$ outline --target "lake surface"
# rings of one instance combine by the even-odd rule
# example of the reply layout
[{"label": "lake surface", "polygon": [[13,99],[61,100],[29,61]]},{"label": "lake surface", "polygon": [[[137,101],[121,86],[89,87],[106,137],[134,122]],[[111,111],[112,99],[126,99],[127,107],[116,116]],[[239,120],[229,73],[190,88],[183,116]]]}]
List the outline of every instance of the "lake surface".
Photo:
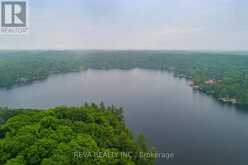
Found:
[{"label": "lake surface", "polygon": [[29,85],[8,90],[0,90],[0,106],[6,106],[18,108],[46,108],[61,105],[80,105],[87,101],[100,103],[102,100],[105,104],[121,106],[125,108],[125,119],[128,126],[135,132],[143,132],[150,144],[156,147],[159,152],[174,152],[176,157],[172,160],[159,160],[157,164],[194,165],[247,165],[248,161],[248,114],[231,106],[222,105],[211,97],[195,92],[189,87],[189,83],[183,79],[175,78],[172,74],[161,71],[134,69],[129,71],[119,70],[110,70],[106,71],[100,70],[90,70],[78,73],[72,73],[61,75],[50,76],[47,80],[36,82]]}]

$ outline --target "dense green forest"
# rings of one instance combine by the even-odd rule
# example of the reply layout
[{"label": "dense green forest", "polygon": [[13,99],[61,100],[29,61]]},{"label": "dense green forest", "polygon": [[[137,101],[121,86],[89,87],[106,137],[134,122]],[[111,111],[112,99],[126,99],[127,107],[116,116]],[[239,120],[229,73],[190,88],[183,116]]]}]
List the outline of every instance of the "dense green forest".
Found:
[{"label": "dense green forest", "polygon": [[45,165],[95,165],[147,165],[154,164],[154,158],[143,158],[138,155],[141,153],[154,153],[148,149],[142,134],[138,136],[134,136],[125,125],[121,108],[117,108],[113,106],[107,107],[103,103],[99,105],[86,103],[83,107],[67,107],[63,106],[47,110],[35,110],[28,109],[16,110],[12,110],[4,108],[0,109],[1,122],[0,129],[0,164],[13,165],[36,165],[40,164]]},{"label": "dense green forest", "polygon": [[[217,98],[230,98],[234,99],[241,104],[248,104],[248,53],[244,52],[201,52],[179,51],[69,51],[65,51],[0,51],[0,87],[5,88],[10,88],[16,85],[20,85],[47,78],[50,74],[71,72],[78,71],[90,68],[99,69],[129,69],[136,68],[151,69],[166,70],[172,72],[177,76],[191,79],[200,90]],[[209,80],[214,80],[215,83],[211,84],[205,84]]]}]

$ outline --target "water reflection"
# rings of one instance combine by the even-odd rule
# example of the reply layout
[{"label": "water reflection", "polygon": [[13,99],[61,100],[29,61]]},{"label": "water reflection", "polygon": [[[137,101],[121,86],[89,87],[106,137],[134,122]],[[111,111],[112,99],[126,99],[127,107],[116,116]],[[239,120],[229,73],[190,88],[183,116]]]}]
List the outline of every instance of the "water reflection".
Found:
[{"label": "water reflection", "polygon": [[134,69],[129,71],[119,70],[110,70],[106,71],[100,70],[90,70],[82,72],[51,76],[46,80],[34,83],[26,86],[0,91],[0,105],[3,106],[29,108],[46,108],[61,105],[81,105],[84,101],[100,103],[102,101],[109,105],[113,104],[125,108],[125,117],[127,125],[135,132],[143,132],[150,143],[156,147],[159,152],[172,152],[176,154],[175,159],[170,161],[160,160],[157,164],[199,164],[203,165],[214,164],[222,164],[229,165],[233,164],[246,165],[248,158],[245,153],[248,153],[248,117],[245,111],[246,107],[236,107],[222,104],[213,98],[201,93],[195,93],[184,79],[175,78],[171,73],[161,71]]}]

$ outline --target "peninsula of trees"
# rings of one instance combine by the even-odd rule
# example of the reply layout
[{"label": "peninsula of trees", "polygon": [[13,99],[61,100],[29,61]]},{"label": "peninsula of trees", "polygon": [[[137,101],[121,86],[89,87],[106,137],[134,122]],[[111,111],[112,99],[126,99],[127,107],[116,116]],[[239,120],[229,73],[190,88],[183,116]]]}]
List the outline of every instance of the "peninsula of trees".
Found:
[{"label": "peninsula of trees", "polygon": [[13,165],[72,165],[139,165],[150,165],[154,164],[154,159],[150,157],[148,158],[143,158],[138,155],[141,153],[154,152],[149,151],[142,134],[136,137],[130,131],[125,125],[122,113],[122,109],[111,106],[107,107],[102,104],[98,105],[94,104],[86,105],[79,107],[67,107],[63,106],[47,110],[23,109],[20,110],[0,109],[0,164]]}]

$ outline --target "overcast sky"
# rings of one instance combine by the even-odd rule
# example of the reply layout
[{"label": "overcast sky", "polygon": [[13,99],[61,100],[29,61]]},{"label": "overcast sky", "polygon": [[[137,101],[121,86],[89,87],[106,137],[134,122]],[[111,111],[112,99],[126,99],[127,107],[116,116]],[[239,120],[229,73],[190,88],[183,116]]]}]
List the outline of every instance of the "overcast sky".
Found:
[{"label": "overcast sky", "polygon": [[30,0],[30,32],[25,35],[0,35],[0,49],[181,49],[195,49],[200,50],[204,49],[219,50],[248,50],[248,0]]}]

